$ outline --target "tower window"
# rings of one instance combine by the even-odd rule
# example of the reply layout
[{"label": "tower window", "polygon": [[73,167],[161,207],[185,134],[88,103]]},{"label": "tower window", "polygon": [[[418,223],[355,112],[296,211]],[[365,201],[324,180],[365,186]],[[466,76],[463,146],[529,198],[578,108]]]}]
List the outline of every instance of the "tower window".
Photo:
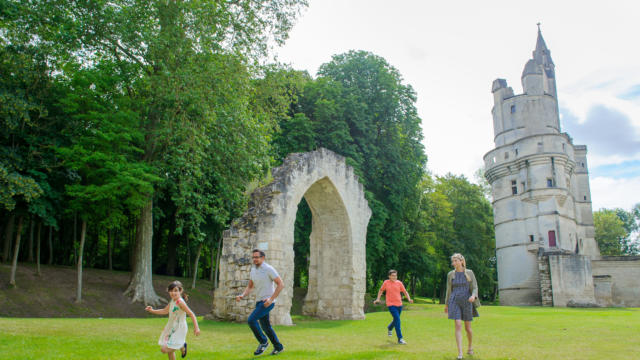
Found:
[{"label": "tower window", "polygon": [[547,178],[547,187],[553,187],[553,179],[551,178]]},{"label": "tower window", "polygon": [[585,166],[584,161],[583,163],[582,161],[581,165],[584,169]]},{"label": "tower window", "polygon": [[587,197],[585,195],[584,198],[585,202],[587,199]]},{"label": "tower window", "polygon": [[516,147],[515,151],[515,155],[518,156],[518,150]]},{"label": "tower window", "polygon": [[511,105],[511,106],[510,110],[512,114],[516,112],[516,107],[515,105]]},{"label": "tower window", "polygon": [[517,182],[514,180],[512,180],[511,183],[512,194],[515,195],[518,193],[517,188]]},{"label": "tower window", "polygon": [[534,242],[534,235],[529,235],[529,238],[530,242]]},{"label": "tower window", "polygon": [[523,192],[526,191],[526,184],[525,182],[521,182],[522,190]]},{"label": "tower window", "polygon": [[504,155],[505,160],[509,158],[509,153],[507,152],[505,152]]},{"label": "tower window", "polygon": [[563,143],[562,144],[562,148],[565,152],[566,150],[565,145],[567,144]]}]

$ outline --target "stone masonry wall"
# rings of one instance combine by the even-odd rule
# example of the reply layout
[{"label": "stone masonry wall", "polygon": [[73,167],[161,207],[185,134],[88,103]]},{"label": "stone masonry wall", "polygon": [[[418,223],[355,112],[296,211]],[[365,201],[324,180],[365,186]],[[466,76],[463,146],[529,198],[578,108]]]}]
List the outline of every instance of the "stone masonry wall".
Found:
[{"label": "stone masonry wall", "polygon": [[266,252],[266,261],[278,271],[285,285],[276,302],[276,306],[271,312],[271,321],[275,324],[291,325],[290,309],[293,289],[294,254],[293,250],[294,226],[298,204],[304,196],[313,214],[310,242],[311,255],[309,273],[309,288],[303,309],[306,314],[327,319],[363,319],[366,267],[365,245],[367,227],[371,212],[364,195],[363,187],[351,167],[346,164],[344,157],[325,149],[310,152],[290,154],[279,168],[272,169],[273,182],[254,191],[245,214],[233,222],[230,228],[224,232],[220,268],[219,288],[215,290],[211,317],[217,319],[235,321],[245,321],[255,306],[253,294],[237,303],[234,298],[247,286],[251,267],[251,250],[257,248]]}]

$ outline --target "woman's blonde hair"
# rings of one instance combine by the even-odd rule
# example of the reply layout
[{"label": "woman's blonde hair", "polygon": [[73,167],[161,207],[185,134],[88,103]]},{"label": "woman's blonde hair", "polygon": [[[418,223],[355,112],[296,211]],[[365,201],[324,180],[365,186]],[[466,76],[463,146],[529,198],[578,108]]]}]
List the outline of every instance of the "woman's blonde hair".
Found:
[{"label": "woman's blonde hair", "polygon": [[457,260],[461,261],[463,269],[465,270],[465,276],[467,279],[467,281],[471,281],[470,278],[470,277],[466,272],[466,261],[463,255],[459,253],[454,253],[451,257],[451,261],[455,260],[453,259],[459,259]]}]

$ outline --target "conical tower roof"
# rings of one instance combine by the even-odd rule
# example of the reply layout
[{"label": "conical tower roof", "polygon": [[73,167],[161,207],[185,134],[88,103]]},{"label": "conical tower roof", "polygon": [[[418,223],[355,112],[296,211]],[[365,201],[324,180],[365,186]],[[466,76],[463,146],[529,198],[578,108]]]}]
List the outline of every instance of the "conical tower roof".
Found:
[{"label": "conical tower roof", "polygon": [[538,22],[538,31],[536,45],[535,49],[532,54],[532,58],[526,64],[523,70],[522,77],[531,74],[541,74],[544,70],[548,77],[554,77],[554,64],[550,54],[550,50],[548,49],[541,32],[540,25]]},{"label": "conical tower roof", "polygon": [[537,36],[536,47],[533,53],[533,59],[539,64],[550,65],[554,65],[550,55],[550,51],[547,47],[541,32],[540,26],[538,23],[538,32]]}]

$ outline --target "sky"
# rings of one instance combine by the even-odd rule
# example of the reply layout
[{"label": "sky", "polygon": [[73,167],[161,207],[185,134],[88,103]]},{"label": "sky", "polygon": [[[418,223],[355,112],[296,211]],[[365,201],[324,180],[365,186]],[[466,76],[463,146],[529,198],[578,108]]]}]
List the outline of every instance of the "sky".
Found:
[{"label": "sky", "polygon": [[494,148],[491,109],[493,105],[491,86],[495,78],[505,78],[516,94],[522,93],[520,78],[525,64],[535,48],[538,21],[556,67],[556,78],[562,131],[568,132],[576,144],[587,145],[593,209],[620,207],[627,210],[640,201],[640,47],[637,39],[640,32],[640,0],[583,1],[499,1],[339,0],[310,0],[308,8],[303,11],[284,46],[276,50],[277,60],[315,76],[320,65],[331,60],[331,56],[352,50],[366,50],[382,57],[402,74],[404,83],[412,86],[419,96],[416,104],[421,120],[429,169],[435,174],[462,174],[473,181],[475,172],[483,166],[483,155]]}]

